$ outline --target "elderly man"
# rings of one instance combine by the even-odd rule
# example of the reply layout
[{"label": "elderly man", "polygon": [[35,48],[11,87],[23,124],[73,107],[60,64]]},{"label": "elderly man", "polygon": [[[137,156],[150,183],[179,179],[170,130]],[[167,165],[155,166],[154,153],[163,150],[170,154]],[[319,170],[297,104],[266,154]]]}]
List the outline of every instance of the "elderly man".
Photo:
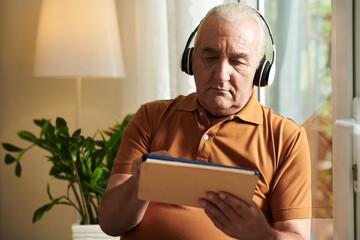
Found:
[{"label": "elderly man", "polygon": [[[192,65],[197,92],[186,96],[180,96],[172,100],[156,101],[142,105],[125,130],[124,135],[100,209],[100,225],[105,232],[111,235],[123,235],[123,239],[189,239],[194,240],[245,239],[310,239],[311,202],[310,179],[310,160],[307,140],[304,130],[291,120],[283,117],[263,106],[255,99],[253,87],[254,75],[265,52],[264,48],[265,40],[262,21],[258,13],[249,7],[239,4],[228,4],[216,7],[209,12],[201,23],[196,37]],[[203,196],[199,196],[199,203],[204,209],[138,200],[137,194],[140,159],[145,152],[162,152],[171,156],[255,169],[259,171],[260,175],[251,206],[247,205],[240,199],[226,192],[208,192]]]}]

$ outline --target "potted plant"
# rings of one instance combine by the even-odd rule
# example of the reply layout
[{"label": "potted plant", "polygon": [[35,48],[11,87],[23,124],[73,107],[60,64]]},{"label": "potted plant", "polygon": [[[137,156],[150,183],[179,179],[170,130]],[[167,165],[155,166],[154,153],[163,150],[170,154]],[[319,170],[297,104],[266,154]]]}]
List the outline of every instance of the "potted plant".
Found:
[{"label": "potted plant", "polygon": [[50,120],[43,119],[33,121],[40,129],[38,136],[28,131],[20,131],[16,134],[22,139],[32,144],[24,148],[16,146],[10,143],[2,143],[3,148],[8,152],[5,156],[5,164],[15,164],[15,175],[21,177],[21,160],[25,153],[34,147],[38,147],[45,150],[50,154],[45,158],[53,164],[49,173],[54,178],[68,182],[67,189],[63,195],[58,197],[52,197],[49,184],[47,184],[47,192],[50,202],[37,209],[33,215],[33,222],[40,220],[45,212],[49,211],[55,205],[67,205],[73,207],[80,215],[80,224],[98,224],[98,212],[102,198],[110,176],[111,168],[122,138],[122,131],[128,123],[133,114],[128,114],[121,123],[118,123],[104,131],[97,130],[99,140],[95,139],[96,135],[92,137],[86,137],[81,134],[81,129],[78,129],[71,134],[65,120],[59,117],[57,119],[54,126]]}]

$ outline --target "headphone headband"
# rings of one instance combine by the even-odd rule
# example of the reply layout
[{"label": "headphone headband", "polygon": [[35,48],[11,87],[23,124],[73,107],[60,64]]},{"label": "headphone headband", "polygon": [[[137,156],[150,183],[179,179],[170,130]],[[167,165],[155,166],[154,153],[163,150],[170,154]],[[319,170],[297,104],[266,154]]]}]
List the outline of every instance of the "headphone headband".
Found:
[{"label": "headphone headband", "polygon": [[[271,40],[272,46],[272,58],[271,63],[265,59],[259,66],[255,74],[254,79],[254,85],[260,87],[271,85],[274,79],[275,75],[276,53],[275,45],[271,29],[268,23],[261,13],[255,9],[251,8],[256,12],[257,12],[260,17],[265,24],[269,34]],[[181,70],[190,75],[193,75],[192,60],[194,48],[189,46],[190,44],[196,34],[201,23],[201,22],[190,35],[187,41],[182,57],[181,66]]]}]

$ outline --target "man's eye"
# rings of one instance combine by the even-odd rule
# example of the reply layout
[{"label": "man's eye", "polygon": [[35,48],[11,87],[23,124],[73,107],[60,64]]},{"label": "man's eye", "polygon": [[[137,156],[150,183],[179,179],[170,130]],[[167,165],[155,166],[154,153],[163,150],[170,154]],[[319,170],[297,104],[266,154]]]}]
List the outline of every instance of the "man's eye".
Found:
[{"label": "man's eye", "polygon": [[210,56],[212,57],[204,57],[203,60],[205,63],[212,63],[217,61],[218,59],[218,57],[214,56]]},{"label": "man's eye", "polygon": [[219,58],[214,56],[212,57],[205,57],[206,60],[215,60]]},{"label": "man's eye", "polygon": [[229,62],[233,65],[237,65],[235,66],[239,65],[243,65],[246,64],[242,61],[238,60],[232,60]]}]

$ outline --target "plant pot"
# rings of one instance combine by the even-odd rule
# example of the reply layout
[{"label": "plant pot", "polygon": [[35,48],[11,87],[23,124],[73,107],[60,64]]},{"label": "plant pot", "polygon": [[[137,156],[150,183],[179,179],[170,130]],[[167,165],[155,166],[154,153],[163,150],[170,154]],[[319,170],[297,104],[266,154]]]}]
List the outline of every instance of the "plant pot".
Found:
[{"label": "plant pot", "polygon": [[77,223],[76,223],[72,225],[72,239],[75,240],[102,240],[118,240],[121,238],[117,237],[113,237],[108,235],[103,232],[98,224],[85,225],[81,225]]}]

